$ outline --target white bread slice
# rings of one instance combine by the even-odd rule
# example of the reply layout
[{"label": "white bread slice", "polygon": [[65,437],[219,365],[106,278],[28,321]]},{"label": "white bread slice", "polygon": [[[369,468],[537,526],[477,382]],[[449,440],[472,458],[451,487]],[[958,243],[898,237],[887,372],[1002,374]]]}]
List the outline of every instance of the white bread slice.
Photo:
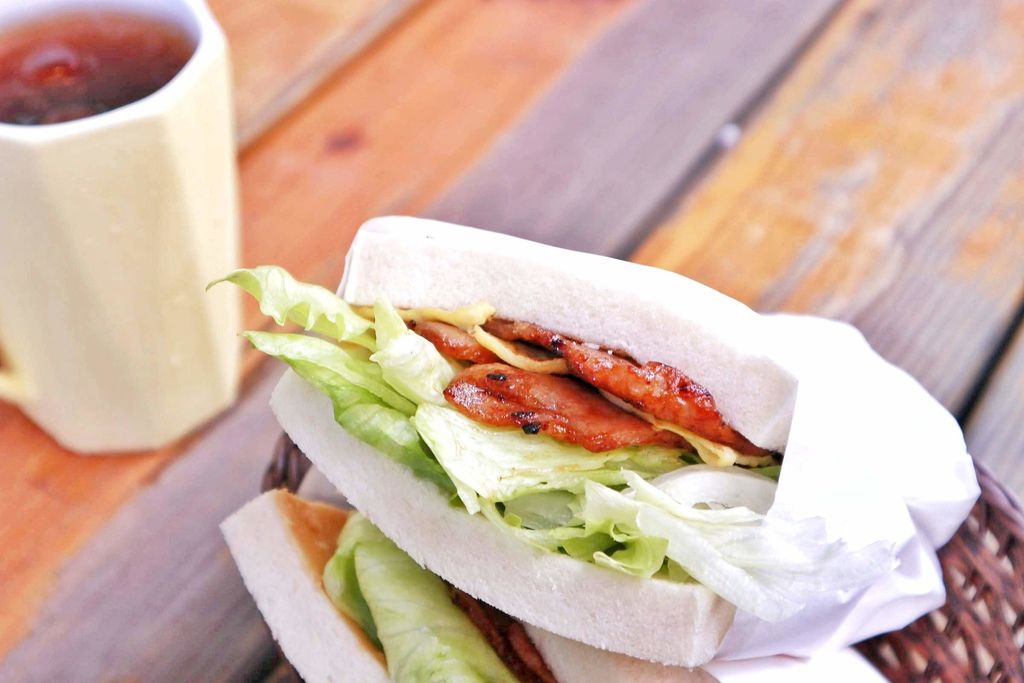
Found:
[{"label": "white bread slice", "polygon": [[[244,580],[286,656],[307,683],[352,681],[357,682],[389,681],[383,658],[369,643],[357,625],[340,613],[322,590],[321,569],[332,553],[347,512],[331,506],[307,501],[278,489],[261,495],[233,514],[221,527]],[[642,683],[705,683],[716,680],[705,672],[661,665],[591,648],[526,625],[527,633],[560,683],[597,683],[619,681]]]},{"label": "white bread slice", "polygon": [[352,304],[370,304],[384,294],[397,306],[453,308],[482,301],[492,304],[502,317],[532,322],[561,333],[624,350],[641,362],[656,360],[676,367],[709,390],[725,420],[755,444],[782,452],[792,419],[797,383],[795,377],[766,355],[761,345],[766,337],[761,317],[739,302],[679,274],[604,257],[551,247],[504,235],[420,218],[384,217],[368,221],[359,230],[348,254],[340,294]]},{"label": "white bread slice", "polygon": [[321,576],[328,554],[317,571],[305,550],[301,529],[317,537],[320,544],[328,544],[332,553],[342,524],[315,523],[315,516],[345,514],[339,510],[317,503],[300,503],[312,511],[303,514],[289,502],[299,500],[282,491],[272,491],[252,500],[222,523],[221,528],[245,584],[286,656],[307,683],[356,681],[370,683],[389,681],[383,658],[356,624],[339,612],[324,592]]},{"label": "white bread slice", "polygon": [[675,666],[694,667],[712,658],[733,619],[734,607],[701,586],[680,584],[658,579],[640,579],[535,548],[483,519],[453,506],[435,485],[421,479],[349,434],[334,421],[330,400],[289,370],[275,389],[270,403],[281,425],[326,477],[358,509],[416,561],[458,588],[526,623],[593,646]]},{"label": "white bread slice", "polygon": [[597,649],[553,634],[525,623],[524,628],[559,683],[621,683],[625,681],[632,683],[715,683],[718,679],[703,670],[669,666],[653,662],[633,658],[617,653]]}]

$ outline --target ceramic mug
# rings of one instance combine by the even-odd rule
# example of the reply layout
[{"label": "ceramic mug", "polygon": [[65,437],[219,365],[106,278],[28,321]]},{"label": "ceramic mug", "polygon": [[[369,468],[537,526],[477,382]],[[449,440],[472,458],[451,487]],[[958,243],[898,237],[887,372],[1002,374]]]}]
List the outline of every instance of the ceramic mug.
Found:
[{"label": "ceramic mug", "polygon": [[148,449],[183,435],[232,403],[237,392],[240,312],[233,287],[204,291],[205,284],[235,268],[238,260],[237,176],[226,38],[201,0],[0,0],[0,32],[26,21],[78,9],[126,10],[175,23],[193,37],[196,49],[180,73],[152,95],[111,111],[64,123],[27,126],[0,123],[0,398],[14,403],[65,446],[83,452]]}]

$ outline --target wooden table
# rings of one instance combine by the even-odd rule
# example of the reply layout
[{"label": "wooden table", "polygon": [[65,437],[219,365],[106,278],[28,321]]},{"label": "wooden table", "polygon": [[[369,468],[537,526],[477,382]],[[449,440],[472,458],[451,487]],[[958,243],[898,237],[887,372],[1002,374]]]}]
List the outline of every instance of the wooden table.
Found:
[{"label": "wooden table", "polygon": [[[389,213],[421,214],[506,231],[551,243],[628,258],[685,273],[765,311],[798,311],[830,316],[855,323],[882,354],[913,374],[961,420],[971,452],[1020,493],[1024,488],[1024,333],[1019,332],[1024,304],[1024,4],[1018,1],[763,0],[754,4],[687,0],[314,0],[212,1],[234,50],[239,124],[245,264],[279,263],[302,278],[334,286],[354,230],[367,217]],[[265,402],[280,369],[247,351],[243,397],[233,409],[180,443],[152,454],[83,458],[64,452],[13,408],[0,406],[0,681],[259,679],[272,674],[277,663],[268,633],[242,586],[215,525],[256,492],[277,428]],[[265,325],[257,310],[247,304],[248,325]]]}]

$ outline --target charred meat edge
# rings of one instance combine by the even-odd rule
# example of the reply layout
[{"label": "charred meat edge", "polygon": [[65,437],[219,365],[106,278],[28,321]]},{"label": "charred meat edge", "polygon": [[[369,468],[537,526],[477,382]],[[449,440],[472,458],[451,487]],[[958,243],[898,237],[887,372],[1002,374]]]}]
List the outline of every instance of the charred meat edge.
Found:
[{"label": "charred meat edge", "polygon": [[658,429],[646,421],[614,405],[592,388],[576,378],[532,372],[501,363],[487,363],[470,366],[457,373],[444,391],[445,399],[460,412],[475,421],[495,426],[518,427],[528,434],[544,433],[560,441],[576,444],[594,453],[634,446],[654,445],[689,450],[693,449],[684,438],[672,432]]},{"label": "charred meat edge", "polygon": [[622,352],[604,349],[546,329],[531,323],[493,318],[484,325],[485,330],[502,339],[524,342],[538,346],[564,359],[571,373],[588,384],[611,395],[660,420],[677,425],[709,440],[730,447],[743,454],[755,456],[777,456],[774,452],[755,445],[726,423],[709,391],[674,367],[653,361],[640,364]]},{"label": "charred meat edge", "polygon": [[489,605],[477,600],[468,594],[449,584],[449,590],[453,603],[463,611],[492,647],[497,655],[519,680],[525,683],[558,683],[547,666],[543,658],[518,621]]}]

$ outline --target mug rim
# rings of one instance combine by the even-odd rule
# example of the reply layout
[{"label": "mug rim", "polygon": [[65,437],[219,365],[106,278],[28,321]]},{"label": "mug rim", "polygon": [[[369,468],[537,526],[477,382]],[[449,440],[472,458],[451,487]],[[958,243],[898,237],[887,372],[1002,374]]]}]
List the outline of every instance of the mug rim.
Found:
[{"label": "mug rim", "polygon": [[[171,0],[175,4],[184,8],[196,25],[197,31],[195,48],[187,61],[171,79],[157,90],[142,98],[110,110],[73,120],[48,124],[28,125],[0,122],[0,141],[36,143],[76,136],[159,115],[166,111],[192,87],[206,69],[225,49],[226,41],[220,28],[204,0]],[[129,9],[128,4],[121,2],[106,2],[110,8]],[[146,14],[147,2],[137,2],[140,12]],[[0,2],[0,13],[4,3]]]}]

